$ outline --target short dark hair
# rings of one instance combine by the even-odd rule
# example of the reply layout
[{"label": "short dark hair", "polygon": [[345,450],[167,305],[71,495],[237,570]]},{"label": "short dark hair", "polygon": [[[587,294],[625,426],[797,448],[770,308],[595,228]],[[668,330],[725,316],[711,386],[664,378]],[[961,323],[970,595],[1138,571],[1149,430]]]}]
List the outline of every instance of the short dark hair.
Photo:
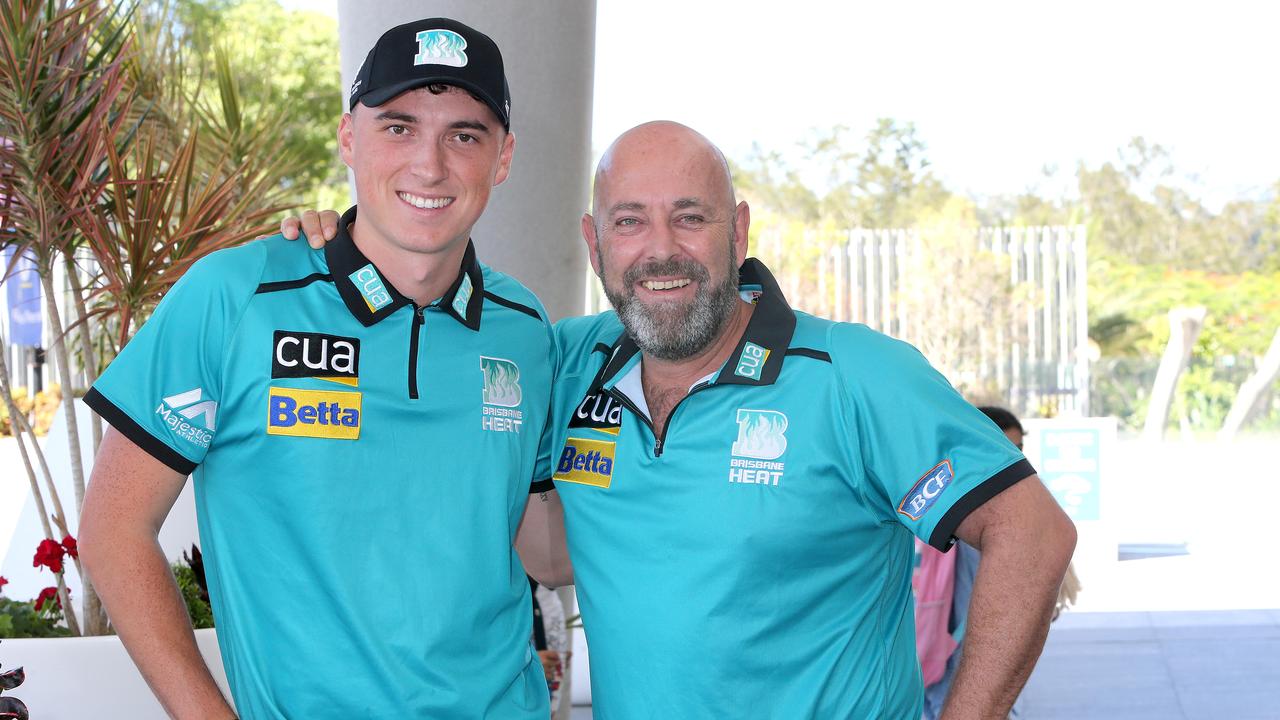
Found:
[{"label": "short dark hair", "polygon": [[1015,429],[1025,434],[1023,427],[1017,417],[1010,411],[1002,407],[990,406],[983,406],[978,408],[982,412],[994,422],[1002,431],[1006,431],[1010,429]]}]

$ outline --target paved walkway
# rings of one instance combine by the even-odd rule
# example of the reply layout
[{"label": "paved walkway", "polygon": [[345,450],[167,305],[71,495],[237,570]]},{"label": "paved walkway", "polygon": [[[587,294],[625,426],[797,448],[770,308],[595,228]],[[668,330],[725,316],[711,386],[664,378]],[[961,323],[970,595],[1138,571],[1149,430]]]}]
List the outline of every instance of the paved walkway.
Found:
[{"label": "paved walkway", "polygon": [[1280,610],[1259,610],[1086,613],[1067,613],[1053,626],[1046,648],[1023,696],[1025,716],[1032,720],[1082,719],[1097,720],[1275,720],[1280,717]]},{"label": "paved walkway", "polygon": [[[1022,697],[1022,720],[1280,720],[1280,610],[1270,610],[1066,613],[1053,625],[1044,653]],[[571,720],[592,720],[590,707],[574,707]]]}]

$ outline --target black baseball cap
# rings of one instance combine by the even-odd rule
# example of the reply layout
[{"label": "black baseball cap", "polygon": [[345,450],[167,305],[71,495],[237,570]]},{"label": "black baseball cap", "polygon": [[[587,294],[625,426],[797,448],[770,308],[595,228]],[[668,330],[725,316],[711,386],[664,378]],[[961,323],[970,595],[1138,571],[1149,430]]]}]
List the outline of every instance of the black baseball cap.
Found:
[{"label": "black baseball cap", "polygon": [[370,51],[359,70],[350,90],[349,110],[359,102],[369,107],[376,107],[409,90],[437,83],[456,86],[472,93],[492,109],[506,129],[510,129],[510,96],[500,50],[491,38],[460,22],[446,18],[429,18],[400,25],[385,32]]}]

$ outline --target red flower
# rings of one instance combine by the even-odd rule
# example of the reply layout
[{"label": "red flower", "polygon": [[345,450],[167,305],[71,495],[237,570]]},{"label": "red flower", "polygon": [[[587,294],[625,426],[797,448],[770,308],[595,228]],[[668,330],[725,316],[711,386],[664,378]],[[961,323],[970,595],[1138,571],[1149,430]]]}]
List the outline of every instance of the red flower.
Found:
[{"label": "red flower", "polygon": [[63,538],[61,545],[69,556],[78,560],[78,547],[76,539],[68,534],[67,536]]},{"label": "red flower", "polygon": [[63,558],[66,553],[66,549],[54,540],[45,539],[40,542],[33,560],[33,567],[45,566],[55,573],[61,573],[63,569]]},{"label": "red flower", "polygon": [[[45,587],[39,594],[35,601],[35,610],[40,611],[46,602],[50,601],[54,602],[57,608],[61,610],[61,601],[58,595],[57,587]],[[68,589],[68,597],[71,591]]]},{"label": "red flower", "polygon": [[9,583],[7,579],[2,576],[0,576],[0,590],[2,590],[3,586]]}]

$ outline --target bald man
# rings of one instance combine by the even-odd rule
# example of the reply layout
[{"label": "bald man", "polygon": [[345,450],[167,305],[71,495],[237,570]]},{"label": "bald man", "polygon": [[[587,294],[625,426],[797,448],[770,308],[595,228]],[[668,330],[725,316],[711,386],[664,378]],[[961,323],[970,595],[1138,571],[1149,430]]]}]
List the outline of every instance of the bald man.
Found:
[{"label": "bald man", "polygon": [[910,582],[915,537],[945,551],[958,537],[982,550],[982,562],[974,588],[964,658],[944,718],[1003,717],[1019,692],[1042,648],[1056,591],[1076,541],[1074,530],[1018,449],[910,346],[858,325],[832,322],[791,309],[764,263],[746,256],[751,211],[736,199],[725,157],[704,136],[676,123],[654,122],[627,131],[606,151],[597,170],[593,206],[580,223],[591,261],[615,310],[556,324],[559,357],[551,420],[559,453],[554,474],[590,652],[593,706],[601,718],[919,718],[923,691],[915,651]]}]

